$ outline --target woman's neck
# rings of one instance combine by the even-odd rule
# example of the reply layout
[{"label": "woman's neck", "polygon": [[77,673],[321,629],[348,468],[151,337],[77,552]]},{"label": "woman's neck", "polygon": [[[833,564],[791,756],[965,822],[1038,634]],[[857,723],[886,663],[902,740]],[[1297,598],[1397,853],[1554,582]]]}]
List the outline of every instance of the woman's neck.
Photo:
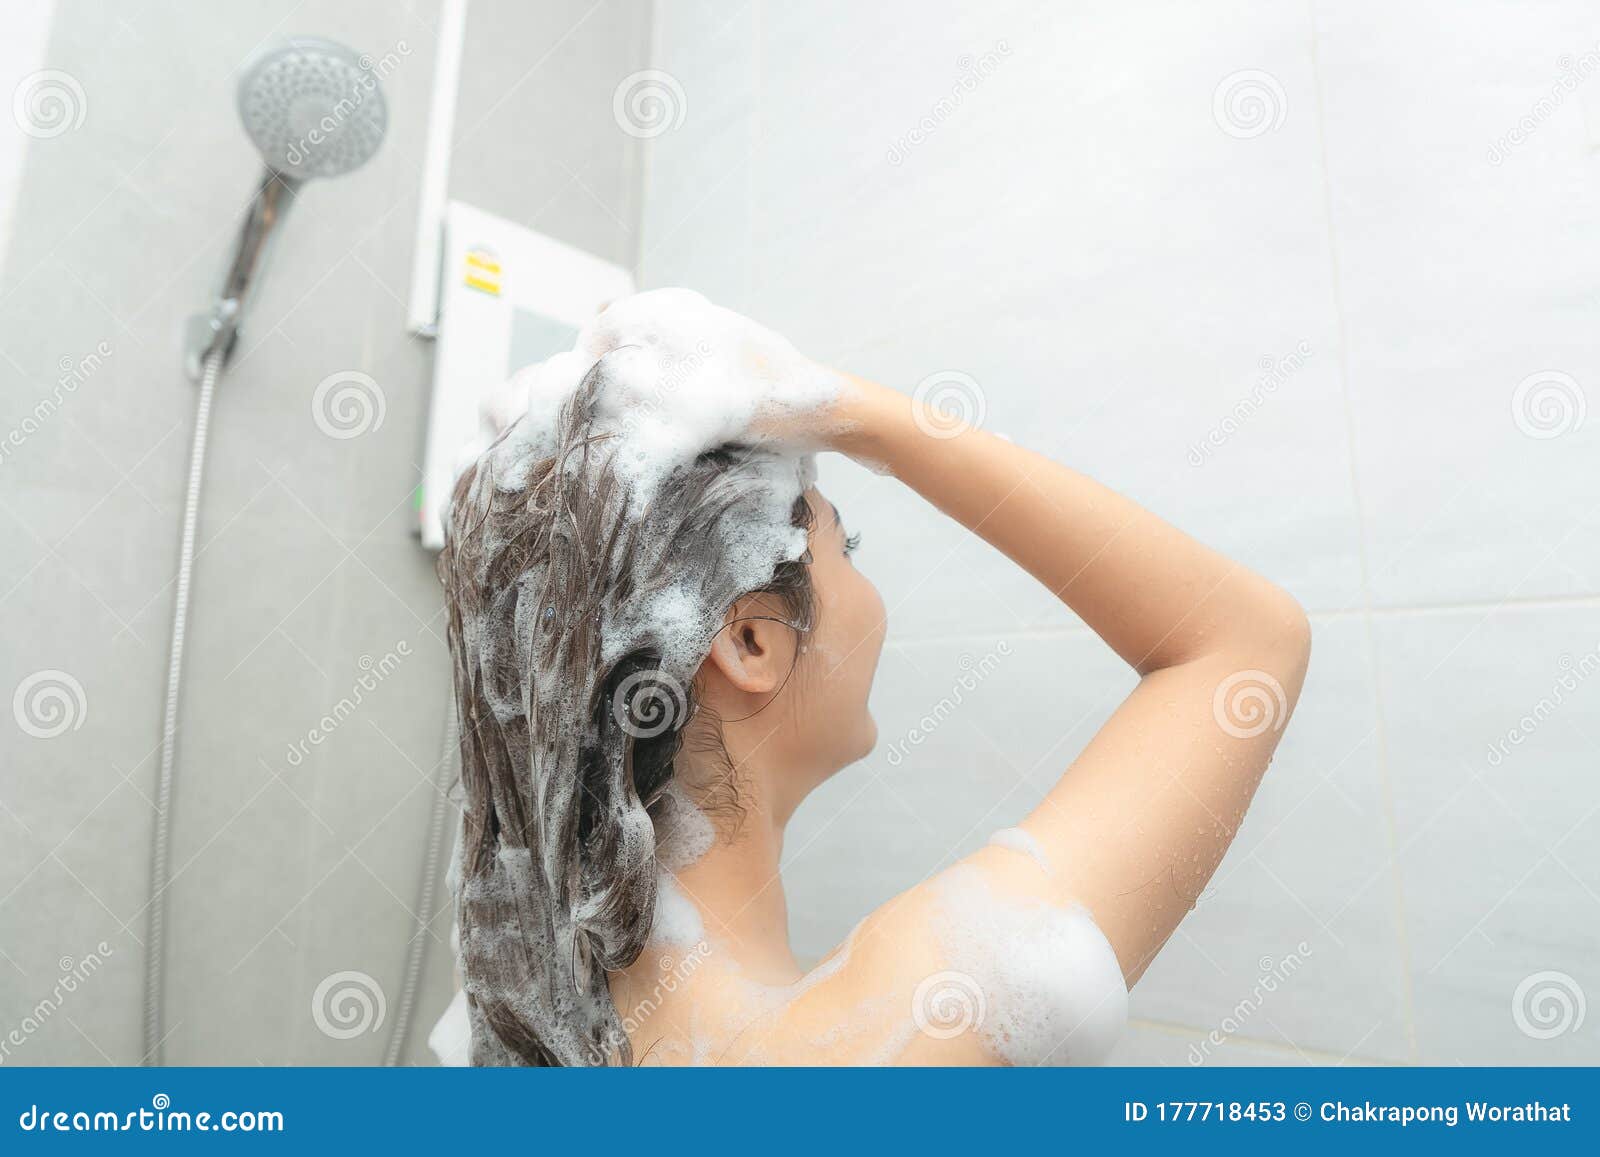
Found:
[{"label": "woman's neck", "polygon": [[674,871],[678,886],[699,910],[709,944],[735,958],[750,978],[765,983],[789,983],[801,974],[789,946],[786,901],[780,870],[784,826],[759,799],[741,799],[742,816],[719,826],[714,845],[693,863]]}]

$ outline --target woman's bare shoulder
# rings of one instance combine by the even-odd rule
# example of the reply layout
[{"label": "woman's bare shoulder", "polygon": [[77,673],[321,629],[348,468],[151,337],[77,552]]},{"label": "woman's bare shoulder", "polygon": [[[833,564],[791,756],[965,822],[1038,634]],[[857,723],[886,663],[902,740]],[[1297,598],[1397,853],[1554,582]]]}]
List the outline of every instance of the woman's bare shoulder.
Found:
[{"label": "woman's bare shoulder", "polygon": [[729,1051],[733,1063],[882,1065],[1091,1064],[1101,1061],[1119,1036],[1126,1019],[1127,992],[1117,958],[1087,910],[1069,900],[1020,835],[984,849],[886,903],[860,923],[841,946],[796,986],[795,992]]}]

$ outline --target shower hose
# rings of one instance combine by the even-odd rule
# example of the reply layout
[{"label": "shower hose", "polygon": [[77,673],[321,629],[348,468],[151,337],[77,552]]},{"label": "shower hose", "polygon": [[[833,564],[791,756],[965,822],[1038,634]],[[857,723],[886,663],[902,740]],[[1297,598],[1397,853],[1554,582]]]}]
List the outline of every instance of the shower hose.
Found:
[{"label": "shower hose", "polygon": [[[142,1065],[161,1066],[166,1035],[164,999],[165,986],[167,893],[171,880],[171,822],[182,667],[210,411],[225,357],[222,349],[215,349],[205,357],[197,399],[177,572],[152,845],[151,891],[147,929]],[[446,719],[444,747],[431,784],[434,789],[414,915],[418,926],[409,940],[401,990],[385,1055],[385,1065],[399,1065],[408,1037],[437,901],[437,881],[444,832],[450,809],[447,793],[456,747],[456,728],[452,703]]]}]

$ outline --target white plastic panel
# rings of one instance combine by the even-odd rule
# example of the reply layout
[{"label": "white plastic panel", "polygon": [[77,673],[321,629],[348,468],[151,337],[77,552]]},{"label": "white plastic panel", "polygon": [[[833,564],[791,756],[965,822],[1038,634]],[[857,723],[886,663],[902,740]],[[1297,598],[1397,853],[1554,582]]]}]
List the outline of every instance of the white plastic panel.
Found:
[{"label": "white plastic panel", "polygon": [[578,330],[610,301],[633,292],[633,277],[622,268],[505,219],[453,200],[445,213],[438,341],[426,443],[424,473],[418,506],[420,532],[425,545],[436,550],[443,546],[441,517],[464,450],[478,435],[480,399],[519,368],[571,347]]}]

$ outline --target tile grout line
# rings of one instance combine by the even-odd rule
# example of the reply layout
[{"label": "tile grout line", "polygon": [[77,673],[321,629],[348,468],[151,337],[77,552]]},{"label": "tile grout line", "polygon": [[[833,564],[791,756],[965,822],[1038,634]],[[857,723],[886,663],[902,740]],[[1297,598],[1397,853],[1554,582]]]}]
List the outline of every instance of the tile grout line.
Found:
[{"label": "tile grout line", "polygon": [[1379,777],[1382,788],[1384,828],[1389,854],[1389,868],[1395,927],[1398,942],[1401,990],[1410,1060],[1415,1064],[1419,1054],[1412,972],[1412,958],[1403,886],[1396,848],[1397,836],[1393,789],[1372,603],[1371,570],[1367,544],[1367,525],[1360,481],[1353,402],[1350,389],[1349,333],[1339,259],[1327,135],[1325,96],[1321,70],[1315,0],[1306,0],[1315,133],[1319,153],[1332,302],[1337,326],[1338,364],[1352,499],[1355,507],[1362,596],[1362,615],[1369,675],[1371,679]]}]

